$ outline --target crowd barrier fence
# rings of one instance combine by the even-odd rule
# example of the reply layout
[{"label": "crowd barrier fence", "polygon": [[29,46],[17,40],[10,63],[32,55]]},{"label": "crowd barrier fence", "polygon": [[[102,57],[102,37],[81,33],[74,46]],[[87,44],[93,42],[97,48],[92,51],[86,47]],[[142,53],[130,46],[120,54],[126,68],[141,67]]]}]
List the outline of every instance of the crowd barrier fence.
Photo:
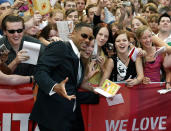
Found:
[{"label": "crowd barrier fence", "polygon": [[[161,95],[156,91],[160,89],[165,88],[165,83],[152,83],[149,85],[143,86],[145,85],[140,85],[132,87],[126,87],[125,83],[118,83],[122,86],[116,96],[112,99],[107,99],[101,95],[99,104],[89,105],[82,105],[82,112],[84,120],[85,131],[138,131],[142,130],[149,131],[161,131],[159,130],[171,131],[171,94],[169,91],[167,94]],[[23,84],[25,85],[13,86],[0,86],[0,131],[32,131],[32,121],[29,121],[29,115],[32,109],[34,102],[33,98],[32,85],[30,84]],[[37,125],[33,131],[39,131]]]}]

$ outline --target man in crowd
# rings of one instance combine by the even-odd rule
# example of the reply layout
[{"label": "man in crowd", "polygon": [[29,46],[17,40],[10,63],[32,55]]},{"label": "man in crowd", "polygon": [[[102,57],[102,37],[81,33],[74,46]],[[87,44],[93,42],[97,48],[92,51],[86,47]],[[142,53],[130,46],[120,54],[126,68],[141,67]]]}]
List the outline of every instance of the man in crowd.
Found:
[{"label": "man in crowd", "polygon": [[82,19],[85,14],[84,10],[85,8],[86,3],[85,0],[77,0],[76,3],[76,5],[79,17],[79,20],[82,21]]},{"label": "man in crowd", "polygon": [[166,43],[170,45],[171,47],[171,18],[167,13],[163,13],[165,14],[161,15],[158,21],[158,26],[159,30],[158,37]]},{"label": "man in crowd", "polygon": [[76,9],[76,4],[75,0],[65,0],[64,3],[64,8],[66,12],[68,9]]},{"label": "man in crowd", "polygon": [[[3,44],[5,44],[9,51],[10,51],[8,56],[8,60],[7,60],[6,64],[15,64],[16,66],[13,73],[20,75],[33,75],[34,69],[35,66],[33,65],[22,63],[20,62],[27,60],[28,60],[28,56],[23,53],[25,52],[21,52],[20,55],[19,59],[16,59],[16,61],[12,61],[16,58],[17,53],[21,50],[22,50],[24,40],[25,41],[27,41],[36,43],[41,44],[39,40],[36,39],[32,37],[24,35],[24,31],[25,27],[24,25],[24,21],[21,17],[13,15],[7,15],[2,21],[2,25],[1,25],[4,35],[0,40],[0,45]],[[41,49],[39,54],[41,54],[43,52],[43,48],[45,48],[41,45]]]},{"label": "man in crowd", "polygon": [[10,10],[11,6],[9,1],[7,0],[1,0],[0,3],[0,15],[1,15],[8,10]]},{"label": "man in crowd", "polygon": [[43,55],[38,62],[37,71],[35,75],[35,78],[39,86],[38,94],[37,96],[37,100],[33,108],[30,118],[39,124],[40,131],[84,131],[83,124],[78,122],[78,118],[81,114],[79,105],[76,101],[77,89],[82,81],[83,77],[83,69],[82,62],[80,62],[80,51],[86,48],[82,45],[89,44],[93,37],[92,29],[90,25],[84,23],[80,23],[76,25],[71,37],[72,40],[66,43],[61,41],[52,43],[47,47]]}]

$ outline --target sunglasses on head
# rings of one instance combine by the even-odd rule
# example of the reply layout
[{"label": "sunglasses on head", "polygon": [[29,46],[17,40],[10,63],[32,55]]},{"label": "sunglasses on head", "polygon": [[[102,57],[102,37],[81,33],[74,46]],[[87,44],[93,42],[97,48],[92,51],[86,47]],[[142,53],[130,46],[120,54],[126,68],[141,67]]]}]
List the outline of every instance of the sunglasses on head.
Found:
[{"label": "sunglasses on head", "polygon": [[82,38],[87,39],[87,37],[90,41],[94,39],[94,37],[92,36],[90,36],[84,33],[81,34]]},{"label": "sunglasses on head", "polygon": [[20,33],[24,32],[23,31],[23,29],[19,29],[17,30],[7,30],[10,34],[14,34],[15,32]]}]

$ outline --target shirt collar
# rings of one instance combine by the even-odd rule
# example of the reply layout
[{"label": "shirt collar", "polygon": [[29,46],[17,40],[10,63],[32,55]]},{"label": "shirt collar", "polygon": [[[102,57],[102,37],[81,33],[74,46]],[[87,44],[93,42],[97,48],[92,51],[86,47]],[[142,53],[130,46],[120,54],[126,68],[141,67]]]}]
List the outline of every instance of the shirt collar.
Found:
[{"label": "shirt collar", "polygon": [[69,40],[70,43],[74,52],[78,57],[80,60],[80,53],[78,49],[75,45],[72,40]]}]

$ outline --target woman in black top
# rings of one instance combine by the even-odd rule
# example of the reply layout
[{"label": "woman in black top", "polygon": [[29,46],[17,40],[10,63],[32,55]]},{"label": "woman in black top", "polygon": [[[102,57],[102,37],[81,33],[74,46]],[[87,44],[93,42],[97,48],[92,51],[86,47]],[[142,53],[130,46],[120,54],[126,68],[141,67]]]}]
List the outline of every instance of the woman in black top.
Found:
[{"label": "woman in black top", "polygon": [[110,80],[115,81],[126,81],[128,86],[133,86],[139,84],[142,80],[144,76],[143,73],[143,69],[142,62],[141,58],[138,57],[134,63],[128,56],[129,53],[130,39],[128,34],[127,31],[121,30],[122,31],[117,31],[115,35],[114,36],[114,45],[115,43],[114,51],[116,54],[111,58],[109,58],[106,64],[104,73],[103,74],[100,84],[101,86],[105,80],[110,78]]}]

